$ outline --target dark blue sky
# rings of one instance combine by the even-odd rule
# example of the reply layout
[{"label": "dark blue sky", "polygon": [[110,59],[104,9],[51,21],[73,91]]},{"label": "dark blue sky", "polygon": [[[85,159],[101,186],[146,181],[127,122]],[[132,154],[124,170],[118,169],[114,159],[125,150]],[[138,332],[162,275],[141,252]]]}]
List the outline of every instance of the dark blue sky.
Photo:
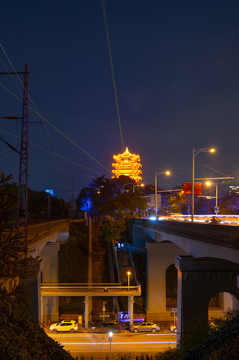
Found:
[{"label": "dark blue sky", "polygon": [[[105,0],[105,9],[107,17],[124,144],[132,152],[139,153],[142,159],[143,183],[154,183],[154,172],[170,168],[173,174],[166,182],[159,178],[159,186],[168,188],[191,180],[192,147],[200,148],[212,145],[218,149],[216,155],[200,154],[196,159],[196,177],[239,176],[238,122],[239,106],[239,1],[215,1]],[[112,156],[121,152],[122,148],[103,18],[101,0],[53,1],[15,1],[1,3],[0,22],[0,42],[17,71],[23,71],[25,62],[30,66],[30,95],[37,109],[45,120],[45,125],[29,124],[29,186],[39,191],[47,187],[54,188],[57,196],[69,197],[72,186],[72,176],[75,176],[75,187],[77,191],[90,183],[92,179],[103,174],[110,176],[104,168],[111,170]],[[21,103],[6,91],[3,85],[21,97],[21,88],[16,77],[14,83],[9,76],[0,76],[0,116],[11,115],[21,115]],[[18,157],[0,141],[1,167],[6,174],[12,173],[18,181]],[[19,146],[20,124],[13,121],[1,119],[0,136],[15,146]],[[0,71],[12,70],[6,57],[0,48]],[[31,114],[30,121],[39,121],[38,117]],[[54,152],[62,157],[55,156],[41,148]],[[80,148],[91,155],[98,163],[84,153]],[[96,172],[92,172],[74,163],[80,164]],[[219,172],[213,171],[201,164],[208,165]],[[69,158],[73,163],[61,157]]]}]

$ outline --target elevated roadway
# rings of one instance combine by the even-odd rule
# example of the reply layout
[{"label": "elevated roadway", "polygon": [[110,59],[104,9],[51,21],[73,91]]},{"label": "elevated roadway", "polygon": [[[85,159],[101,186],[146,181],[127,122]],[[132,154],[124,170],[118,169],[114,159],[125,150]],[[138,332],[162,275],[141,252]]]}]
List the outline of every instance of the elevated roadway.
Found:
[{"label": "elevated roadway", "polygon": [[[60,233],[69,231],[70,219],[60,219],[62,220],[44,221],[40,221],[36,223],[28,225],[27,232],[27,242],[29,255],[33,257],[39,256],[43,248],[48,241],[56,242],[58,237]],[[19,230],[20,234],[24,229],[20,227]]]},{"label": "elevated roadway", "polygon": [[91,286],[87,284],[83,285],[73,284],[44,284],[44,282],[41,286],[41,292],[42,296],[105,296],[111,297],[114,296],[141,296],[141,285],[135,286],[122,286],[119,284],[118,286],[102,284],[97,286]]},{"label": "elevated roadway", "polygon": [[208,324],[209,301],[218,294],[223,294],[221,306],[223,310],[229,307],[235,310],[239,310],[239,226],[205,224],[173,221],[165,221],[141,219],[135,219],[133,228],[140,228],[146,235],[148,240],[146,244],[148,260],[147,278],[148,288],[147,301],[149,308],[146,315],[153,316],[158,314],[165,315],[166,311],[166,270],[174,262],[178,273],[177,282],[177,344],[186,347],[190,337],[196,331],[195,324],[200,324],[202,331],[206,331]]},{"label": "elevated roadway", "polygon": [[196,258],[203,257],[210,257],[228,260],[239,264],[239,226],[221,225],[190,223],[175,221],[165,221],[141,219],[135,219],[134,226],[142,228],[155,242],[163,242],[168,241],[173,243],[180,247],[186,253]]}]

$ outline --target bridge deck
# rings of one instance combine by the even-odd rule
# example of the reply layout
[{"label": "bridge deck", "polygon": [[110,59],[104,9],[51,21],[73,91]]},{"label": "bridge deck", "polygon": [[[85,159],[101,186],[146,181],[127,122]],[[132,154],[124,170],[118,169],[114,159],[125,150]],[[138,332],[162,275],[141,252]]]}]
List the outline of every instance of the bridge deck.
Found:
[{"label": "bridge deck", "polygon": [[135,219],[134,224],[144,228],[150,229],[156,232],[164,232],[177,235],[184,236],[184,237],[202,241],[231,248],[239,249],[239,226],[221,225],[191,223],[172,221],[155,221],[144,219]]},{"label": "bridge deck", "polygon": [[41,289],[41,295],[44,296],[105,296],[141,296],[141,286],[111,286],[103,284],[98,286],[88,286],[86,283],[85,286],[79,285],[75,285],[71,284],[67,285],[56,284],[52,285],[48,284],[46,285],[42,284]]}]

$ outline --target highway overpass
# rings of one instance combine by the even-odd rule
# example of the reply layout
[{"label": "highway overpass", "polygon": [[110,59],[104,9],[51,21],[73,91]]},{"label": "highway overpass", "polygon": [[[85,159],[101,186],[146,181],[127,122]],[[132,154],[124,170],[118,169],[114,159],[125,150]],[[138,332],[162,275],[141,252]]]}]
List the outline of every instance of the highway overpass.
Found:
[{"label": "highway overpass", "polygon": [[201,328],[206,328],[208,323],[208,306],[211,298],[218,293],[225,293],[223,304],[239,310],[239,226],[203,224],[184,222],[135,219],[133,227],[133,238],[140,235],[145,237],[147,253],[147,319],[154,318],[158,316],[162,318],[170,314],[170,309],[166,309],[166,272],[169,266],[174,263],[178,272],[177,299],[178,330],[177,335],[178,344],[186,344],[188,334],[192,333],[195,324],[200,323]]}]

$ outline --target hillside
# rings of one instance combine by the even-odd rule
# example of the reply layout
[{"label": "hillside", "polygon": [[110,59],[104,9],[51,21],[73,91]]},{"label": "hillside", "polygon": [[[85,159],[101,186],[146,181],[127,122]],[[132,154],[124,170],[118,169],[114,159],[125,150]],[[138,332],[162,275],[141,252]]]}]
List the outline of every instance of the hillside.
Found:
[{"label": "hillside", "polygon": [[218,330],[213,330],[210,336],[200,344],[194,347],[185,353],[181,353],[180,351],[176,350],[172,350],[156,355],[156,360],[231,360],[231,359],[235,360],[239,359],[239,314],[233,317],[232,313],[229,313],[229,317],[227,313],[225,318],[220,321]]},{"label": "hillside", "polygon": [[46,335],[44,331],[39,324],[30,319],[28,315],[28,303],[26,293],[25,295],[21,289],[17,288],[12,293],[8,294],[1,288],[0,293],[0,358],[4,360],[57,360],[73,360],[73,357],[67,352],[57,343],[52,339]]}]

